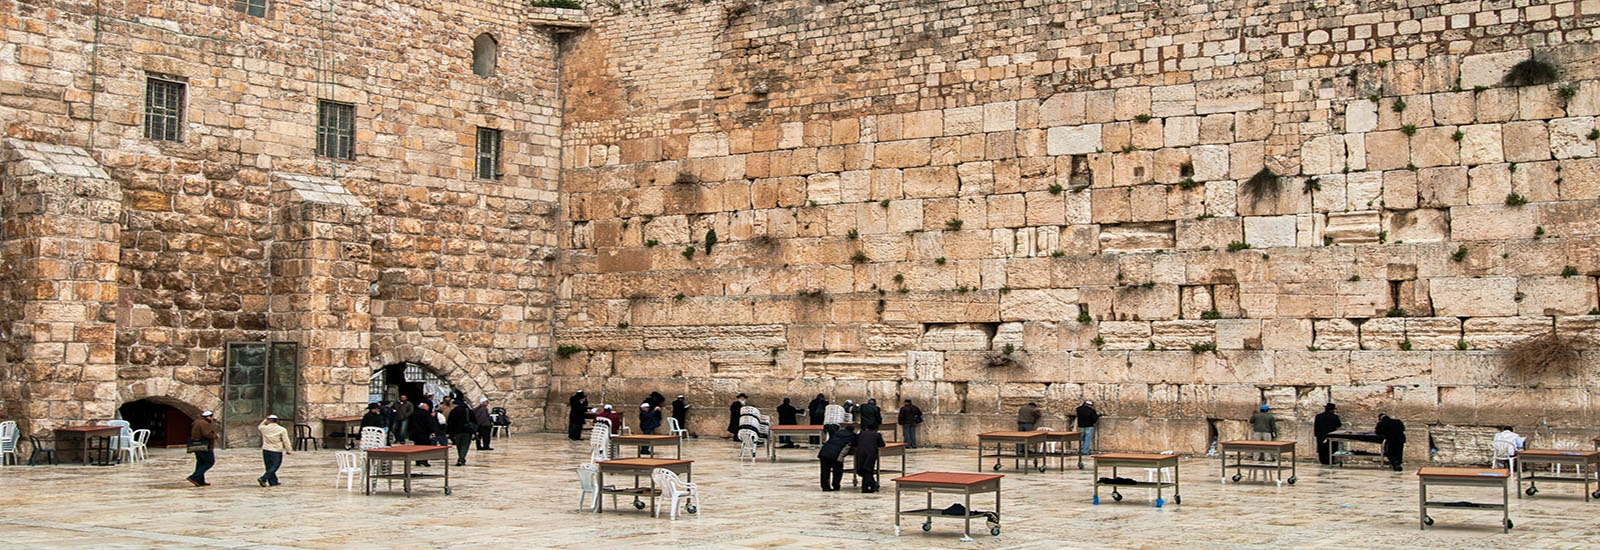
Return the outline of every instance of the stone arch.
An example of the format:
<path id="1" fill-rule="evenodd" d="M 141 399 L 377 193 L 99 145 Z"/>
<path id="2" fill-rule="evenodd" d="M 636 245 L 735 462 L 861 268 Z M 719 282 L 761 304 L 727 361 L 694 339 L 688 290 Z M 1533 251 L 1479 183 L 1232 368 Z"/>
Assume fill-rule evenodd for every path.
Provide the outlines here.
<path id="1" fill-rule="evenodd" d="M 484 32 L 477 35 L 473 41 L 473 73 L 481 77 L 490 78 L 496 75 L 498 52 L 498 41 L 490 32 Z"/>
<path id="2" fill-rule="evenodd" d="M 123 381 L 119 390 L 117 407 L 125 403 L 146 399 L 176 408 L 192 418 L 197 418 L 205 410 L 221 412 L 222 408 L 221 398 L 216 388 L 205 388 L 174 381 L 170 379 L 146 379 L 142 380 Z"/>
<path id="3" fill-rule="evenodd" d="M 374 371 L 388 365 L 405 362 L 417 363 L 427 365 L 434 374 L 447 381 L 470 401 L 483 397 L 497 398 L 488 394 L 484 381 L 470 373 L 464 365 L 468 363 L 467 358 L 455 346 L 434 338 L 433 343 L 445 351 L 440 351 L 426 346 L 407 343 L 396 343 L 373 355 L 370 369 Z"/>

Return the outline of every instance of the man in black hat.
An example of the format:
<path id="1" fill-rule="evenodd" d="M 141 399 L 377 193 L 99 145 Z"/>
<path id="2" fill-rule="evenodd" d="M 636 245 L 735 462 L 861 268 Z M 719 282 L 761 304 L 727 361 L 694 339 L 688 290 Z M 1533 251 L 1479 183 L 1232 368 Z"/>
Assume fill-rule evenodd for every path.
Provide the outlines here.
<path id="1" fill-rule="evenodd" d="M 1378 436 L 1383 438 L 1382 444 L 1383 454 L 1390 464 L 1395 472 L 1399 472 L 1403 469 L 1402 465 L 1404 448 L 1406 441 L 1405 428 L 1402 422 L 1385 414 L 1380 414 L 1378 422 L 1374 430 Z"/>
<path id="2" fill-rule="evenodd" d="M 826 408 L 829 403 L 823 393 L 818 393 L 814 399 L 809 402 L 807 411 L 810 417 L 810 425 L 822 425 L 825 415 Z M 817 436 L 810 437 L 810 443 L 815 445 L 820 442 Z"/>
<path id="3" fill-rule="evenodd" d="M 367 412 L 363 415 L 360 426 L 363 428 L 370 427 L 388 428 L 381 412 L 381 407 L 379 403 L 374 402 L 367 405 Z"/>
<path id="4" fill-rule="evenodd" d="M 785 396 L 782 403 L 777 408 L 779 418 L 778 425 L 796 425 L 798 422 L 798 416 L 801 411 L 797 407 L 793 406 L 790 399 Z M 781 444 L 781 448 L 793 448 L 798 447 L 789 436 L 780 436 L 779 440 Z"/>
<path id="5" fill-rule="evenodd" d="M 679 428 L 687 431 L 688 427 L 687 415 L 689 411 L 690 405 L 685 401 L 685 396 L 680 394 L 676 398 L 672 403 L 672 416 L 677 422 Z"/>
<path id="6" fill-rule="evenodd" d="M 584 391 L 580 389 L 575 392 L 569 399 L 568 439 L 573 440 L 581 440 L 580 436 L 583 425 L 585 412 L 588 410 L 588 401 Z"/>
<path id="7" fill-rule="evenodd" d="M 1331 464 L 1331 449 L 1329 448 L 1328 435 L 1342 427 L 1342 422 L 1339 416 L 1334 412 L 1335 404 L 1329 403 L 1325 405 L 1325 411 L 1314 416 L 1314 434 L 1319 462 L 1324 465 Z"/>
<path id="8" fill-rule="evenodd" d="M 739 425 L 740 411 L 745 405 L 745 400 L 748 396 L 743 393 L 739 393 L 729 407 L 730 414 L 728 428 L 728 432 L 736 437 Z"/>

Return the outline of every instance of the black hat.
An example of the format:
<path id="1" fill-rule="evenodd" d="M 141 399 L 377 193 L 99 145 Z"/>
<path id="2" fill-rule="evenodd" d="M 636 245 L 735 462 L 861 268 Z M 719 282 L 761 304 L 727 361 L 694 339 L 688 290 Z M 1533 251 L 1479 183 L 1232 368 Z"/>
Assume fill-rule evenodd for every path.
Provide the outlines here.
<path id="1" fill-rule="evenodd" d="M 735 397 L 740 398 L 746 398 L 747 396 L 747 395 L 743 393 L 740 393 Z"/>
<path id="2" fill-rule="evenodd" d="M 380 407 L 379 403 L 374 402 L 368 404 L 367 409 L 377 409 Z"/>
<path id="3" fill-rule="evenodd" d="M 1329 403 L 1325 405 L 1325 410 L 1330 411 L 1334 410 L 1335 409 L 1335 405 L 1333 403 Z"/>

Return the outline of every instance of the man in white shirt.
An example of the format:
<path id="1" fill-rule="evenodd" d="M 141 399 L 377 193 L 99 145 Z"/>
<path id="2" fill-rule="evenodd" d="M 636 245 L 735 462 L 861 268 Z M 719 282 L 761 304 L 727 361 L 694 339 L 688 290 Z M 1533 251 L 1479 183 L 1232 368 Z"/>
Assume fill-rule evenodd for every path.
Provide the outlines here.
<path id="1" fill-rule="evenodd" d="M 1516 451 L 1524 449 L 1526 439 L 1513 431 L 1510 426 L 1506 426 L 1498 433 L 1494 437 L 1494 441 L 1498 442 L 1502 441 L 1510 443 L 1513 448 L 1512 455 L 1516 455 Z"/>

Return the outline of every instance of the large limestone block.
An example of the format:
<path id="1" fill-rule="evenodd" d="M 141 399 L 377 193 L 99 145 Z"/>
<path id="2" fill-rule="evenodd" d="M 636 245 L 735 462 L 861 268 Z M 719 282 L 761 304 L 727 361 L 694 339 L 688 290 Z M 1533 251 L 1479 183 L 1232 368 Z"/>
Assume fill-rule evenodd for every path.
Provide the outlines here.
<path id="1" fill-rule="evenodd" d="M 1549 160 L 1551 156 L 1549 132 L 1545 121 L 1520 121 L 1505 123 L 1502 128 L 1503 138 L 1502 142 L 1507 162 L 1524 162 Z"/>
<path id="2" fill-rule="evenodd" d="M 1177 249 L 1186 250 L 1225 249 L 1229 243 L 1243 240 L 1243 227 L 1240 217 L 1193 219 L 1177 220 L 1176 225 L 1176 239 Z"/>
<path id="3" fill-rule="evenodd" d="M 1134 252 L 1147 252 L 1159 250 L 1169 250 L 1175 247 L 1174 222 L 1156 222 L 1154 223 L 1127 223 L 1101 226 L 1099 234 L 1100 251 L 1104 253 L 1119 252 L 1127 253 Z"/>
<path id="4" fill-rule="evenodd" d="M 1017 129 L 1017 101 L 1002 101 L 983 105 L 983 132 L 1005 132 Z"/>
<path id="5" fill-rule="evenodd" d="M 1466 320 L 1463 325 L 1464 338 L 1472 350 L 1492 350 L 1505 349 L 1524 339 L 1544 334 L 1553 329 L 1550 317 L 1483 317 Z"/>
<path id="6" fill-rule="evenodd" d="M 1115 120 L 1131 120 L 1140 115 L 1150 113 L 1151 99 L 1151 88 L 1140 86 L 1116 88 L 1113 107 L 1114 111 L 1113 116 Z"/>
<path id="7" fill-rule="evenodd" d="M 1296 237 L 1297 233 L 1296 216 L 1292 215 L 1282 216 L 1251 216 L 1243 218 L 1244 240 L 1254 248 L 1292 247 L 1296 245 Z"/>
<path id="8" fill-rule="evenodd" d="M 1314 321 L 1313 333 L 1315 337 L 1312 345 L 1316 348 L 1326 350 L 1352 350 L 1359 349 L 1359 334 L 1358 327 L 1346 319 L 1336 318 L 1334 319 L 1321 319 Z"/>
<path id="9" fill-rule="evenodd" d="M 1458 318 L 1446 317 L 1436 318 L 1406 318 L 1406 339 L 1411 342 L 1413 350 L 1455 350 L 1462 339 L 1462 321 Z"/>
<path id="10" fill-rule="evenodd" d="M 1128 286 L 1117 289 L 1113 304 L 1113 313 L 1116 319 L 1148 321 L 1153 320 L 1169 320 L 1178 318 L 1179 308 L 1179 293 L 1177 285 L 1165 284 L 1157 284 L 1152 287 L 1146 287 L 1142 284 L 1137 286 Z"/>
<path id="11" fill-rule="evenodd" d="M 1185 84 L 1169 86 L 1159 86 L 1151 88 L 1151 115 L 1158 117 L 1168 117 L 1194 115 L 1195 111 L 1196 92 L 1194 84 Z"/>
<path id="12" fill-rule="evenodd" d="M 1432 94 L 1433 117 L 1436 124 L 1447 125 L 1469 124 L 1475 121 L 1475 99 L 1472 91 L 1461 91 Z"/>
<path id="13" fill-rule="evenodd" d="M 1470 278 L 1458 277 L 1433 278 L 1429 282 L 1429 295 L 1437 315 L 1457 317 L 1491 317 L 1516 315 L 1517 305 L 1514 299 L 1517 290 L 1517 279 L 1509 277 Z"/>
<path id="14" fill-rule="evenodd" d="M 1559 185 L 1560 199 L 1569 201 L 1600 198 L 1600 159 L 1589 158 L 1566 160 L 1561 162 L 1563 180 Z"/>
<path id="15" fill-rule="evenodd" d="M 1227 178 L 1229 170 L 1229 147 L 1225 145 L 1204 145 L 1190 148 L 1191 161 L 1194 172 L 1193 177 L 1197 182 L 1209 182 Z"/>
<path id="16" fill-rule="evenodd" d="M 1540 225 L 1539 210 L 1530 206 L 1515 207 L 1500 205 L 1469 206 L 1450 208 L 1451 226 L 1451 239 L 1459 241 L 1513 239 L 1532 237 L 1536 227 Z"/>
<path id="17" fill-rule="evenodd" d="M 945 136 L 959 136 L 969 134 L 979 133 L 983 131 L 984 117 L 984 106 L 974 106 L 944 109 L 943 128 Z"/>
<path id="18" fill-rule="evenodd" d="M 1302 145 L 1301 154 L 1301 162 L 1302 172 L 1309 175 L 1331 174 L 1343 171 L 1346 165 L 1345 160 L 1345 141 L 1343 137 L 1338 135 L 1327 135 L 1311 139 Z"/>
<path id="19" fill-rule="evenodd" d="M 1411 139 L 1410 144 L 1413 164 L 1419 167 L 1428 167 L 1458 164 L 1460 147 L 1453 137 L 1456 127 L 1452 126 L 1432 127 L 1418 129 Z"/>
<path id="20" fill-rule="evenodd" d="M 1351 173 L 1346 177 L 1344 194 L 1346 201 L 1343 210 L 1371 210 L 1379 207 L 1377 202 L 1381 195 L 1390 173 L 1366 172 Z"/>
<path id="21" fill-rule="evenodd" d="M 1038 320 L 1061 321 L 1075 318 L 1078 308 L 1079 296 L 1077 289 L 1020 289 L 1001 295 L 1000 304 L 1001 320 L 1006 321 L 1017 321 Z"/>
<path id="22" fill-rule="evenodd" d="M 930 139 L 914 139 L 877 143 L 874 148 L 873 160 L 875 168 L 908 168 L 928 165 L 931 157 Z"/>
<path id="23" fill-rule="evenodd" d="M 1132 321 L 1104 321 L 1099 324 L 1099 336 L 1102 340 L 1101 350 L 1143 350 L 1149 347 L 1151 332 L 1150 324 L 1146 322 Z"/>
<path id="24" fill-rule="evenodd" d="M 1468 187 L 1466 191 L 1466 203 L 1476 205 L 1488 205 L 1503 204 L 1507 195 L 1512 192 L 1512 174 L 1507 163 L 1476 166 L 1471 168 L 1468 173 Z"/>
<path id="25" fill-rule="evenodd" d="M 1460 131 L 1464 134 L 1460 144 L 1460 159 L 1463 164 L 1469 165 L 1492 164 L 1504 161 L 1504 152 L 1502 144 L 1501 124 L 1478 124 L 1473 125 L 1461 126 Z"/>
<path id="26" fill-rule="evenodd" d="M 1534 209 L 1538 214 L 1539 225 L 1543 226 L 1550 235 L 1570 237 L 1595 236 L 1600 235 L 1600 216 L 1593 215 L 1600 207 L 1600 202 L 1592 200 L 1566 201 L 1556 203 L 1545 203 Z"/>
<path id="27" fill-rule="evenodd" d="M 1526 316 L 1549 315 L 1585 315 L 1597 306 L 1595 278 L 1590 276 L 1548 277 L 1521 277 L 1518 284 L 1518 293 L 1522 298 L 1518 305 L 1518 314 Z"/>
<path id="28" fill-rule="evenodd" d="M 1336 244 L 1365 244 L 1377 242 L 1381 219 L 1378 211 L 1364 211 L 1360 212 L 1331 213 L 1327 215 L 1327 223 L 1324 235 Z"/>
<path id="29" fill-rule="evenodd" d="M 1531 50 L 1518 50 L 1514 51 L 1467 56 L 1461 59 L 1460 87 L 1469 89 L 1481 86 L 1486 87 L 1493 87 L 1499 85 L 1511 67 L 1531 56 Z"/>
<path id="30" fill-rule="evenodd" d="M 991 336 L 982 325 L 976 324 L 931 325 L 923 335 L 919 345 L 920 349 L 936 351 L 963 351 L 984 350 L 988 349 Z"/>
<path id="31" fill-rule="evenodd" d="M 1449 234 L 1450 226 L 1446 211 L 1439 209 L 1417 209 L 1400 211 L 1388 210 L 1384 213 L 1385 218 L 1384 225 L 1389 242 L 1400 243 L 1424 243 L 1445 241 Z"/>
<path id="32" fill-rule="evenodd" d="M 903 173 L 902 190 L 907 198 L 937 198 L 955 196 L 959 188 L 959 180 L 957 171 L 954 167 L 946 166 L 905 169 Z"/>
<path id="33" fill-rule="evenodd" d="M 1351 353 L 1349 368 L 1350 383 L 1359 385 L 1372 384 L 1386 384 L 1403 385 L 1431 383 L 1432 367 L 1432 354 L 1424 352 L 1410 351 L 1357 351 Z"/>
<path id="34" fill-rule="evenodd" d="M 1507 87 L 1492 87 L 1477 93 L 1475 109 L 1477 114 L 1476 120 L 1480 123 L 1505 122 L 1516 118 L 1518 107 L 1518 95 L 1515 88 Z"/>
<path id="35" fill-rule="evenodd" d="M 1024 349 L 1024 324 L 1020 322 L 1008 322 L 999 324 L 996 329 L 996 332 L 991 341 L 990 349 L 993 351 L 1003 350 L 1009 345 L 1013 350 Z"/>
<path id="36" fill-rule="evenodd" d="M 1367 320 L 1359 326 L 1359 337 L 1361 349 L 1366 350 L 1399 350 L 1406 337 L 1405 330 L 1407 321 L 1403 318 L 1379 318 Z"/>
<path id="37" fill-rule="evenodd" d="M 1206 80 L 1195 84 L 1197 114 L 1250 111 L 1262 108 L 1264 100 L 1263 95 L 1264 81 L 1262 77 L 1241 77 L 1237 78 Z"/>
<path id="38" fill-rule="evenodd" d="M 1410 139 L 1401 131 L 1381 131 L 1366 134 L 1365 141 L 1367 155 L 1366 166 L 1368 170 L 1390 170 L 1404 168 L 1411 164 Z"/>
<path id="39" fill-rule="evenodd" d="M 1262 321 L 1254 319 L 1222 319 L 1216 321 L 1216 343 L 1218 350 L 1261 349 Z"/>
<path id="40" fill-rule="evenodd" d="M 1039 113 L 1039 125 L 1046 127 L 1083 124 L 1085 117 L 1085 102 L 1087 94 L 1082 92 L 1055 93 L 1040 104 Z"/>
<path id="41" fill-rule="evenodd" d="M 1260 328 L 1261 340 L 1261 348 L 1265 350 L 1290 350 L 1295 351 L 1304 350 L 1313 344 L 1313 322 L 1308 319 L 1270 319 L 1262 320 Z"/>
<path id="42" fill-rule="evenodd" d="M 1216 344 L 1216 322 L 1207 320 L 1174 320 L 1172 321 L 1159 321 L 1151 323 L 1151 342 L 1158 349 L 1185 350 L 1195 345 Z M 1184 367 L 1188 367 L 1188 362 L 1184 360 Z M 1135 362 L 1135 369 L 1140 363 Z"/>
<path id="43" fill-rule="evenodd" d="M 1410 209 L 1418 207 L 1418 173 L 1411 171 L 1391 171 L 1383 173 L 1381 206 L 1390 209 Z"/>
<path id="44" fill-rule="evenodd" d="M 1594 157 L 1596 153 L 1596 141 L 1588 138 L 1588 134 L 1596 128 L 1594 117 L 1574 117 L 1549 120 L 1550 146 L 1554 157 L 1560 159 Z"/>
<path id="45" fill-rule="evenodd" d="M 1047 141 L 1046 150 L 1048 155 L 1071 155 L 1095 153 L 1100 150 L 1102 139 L 1102 128 L 1100 124 L 1089 124 L 1080 126 L 1064 126 L 1052 127 L 1047 130 Z"/>
<path id="46" fill-rule="evenodd" d="M 1360 133 L 1371 132 L 1378 127 L 1377 103 L 1366 99 L 1352 100 L 1346 104 L 1346 110 L 1345 133 Z"/>
<path id="47" fill-rule="evenodd" d="M 1200 124 L 1200 117 L 1174 117 L 1165 119 L 1163 132 L 1165 147 L 1186 147 L 1195 145 L 1199 142 Z"/>

